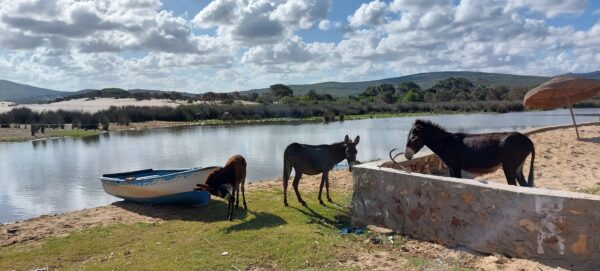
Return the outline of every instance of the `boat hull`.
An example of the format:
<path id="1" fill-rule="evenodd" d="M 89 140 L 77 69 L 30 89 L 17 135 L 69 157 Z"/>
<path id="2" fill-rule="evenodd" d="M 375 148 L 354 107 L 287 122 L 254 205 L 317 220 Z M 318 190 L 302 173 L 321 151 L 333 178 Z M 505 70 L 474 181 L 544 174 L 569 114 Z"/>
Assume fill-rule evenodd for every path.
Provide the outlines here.
<path id="1" fill-rule="evenodd" d="M 113 174 L 107 174 L 100 178 L 102 183 L 103 189 L 109 194 L 127 200 L 151 205 L 162 204 L 201 205 L 207 204 L 210 198 L 210 194 L 205 191 L 193 191 L 197 184 L 205 182 L 207 175 L 211 173 L 216 167 L 211 167 L 207 168 L 197 168 L 181 170 L 146 170 Z"/>

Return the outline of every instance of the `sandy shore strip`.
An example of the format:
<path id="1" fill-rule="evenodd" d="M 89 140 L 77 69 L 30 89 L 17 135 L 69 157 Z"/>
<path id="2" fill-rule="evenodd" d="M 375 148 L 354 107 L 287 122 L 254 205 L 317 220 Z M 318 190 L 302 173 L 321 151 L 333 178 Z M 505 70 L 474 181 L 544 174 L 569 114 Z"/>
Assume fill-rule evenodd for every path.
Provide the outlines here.
<path id="1" fill-rule="evenodd" d="M 536 153 L 536 157 L 534 163 L 534 181 L 535 187 L 600 194 L 600 124 L 580 126 L 579 131 L 581 140 L 577 140 L 574 127 L 556 129 L 532 134 L 528 137 L 534 142 Z M 506 184 L 506 180 L 502 168 L 492 173 L 478 177 L 477 179 L 483 179 Z M 525 161 L 524 174 L 527 178 L 529 171 L 530 157 Z"/>

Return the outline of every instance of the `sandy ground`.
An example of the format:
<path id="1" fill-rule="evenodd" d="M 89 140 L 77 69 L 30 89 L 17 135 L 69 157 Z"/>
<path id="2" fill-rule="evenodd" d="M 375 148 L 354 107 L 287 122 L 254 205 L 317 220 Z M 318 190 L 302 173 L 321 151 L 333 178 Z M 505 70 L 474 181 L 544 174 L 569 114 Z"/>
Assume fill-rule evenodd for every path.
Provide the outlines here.
<path id="1" fill-rule="evenodd" d="M 56 129 L 47 129 L 45 133 L 38 132 L 35 136 L 31 136 L 31 134 L 29 126 L 23 125 L 22 128 L 0 128 L 0 143 L 3 142 L 25 141 L 34 140 L 38 140 L 52 138 L 55 136 L 50 132 Z"/>
<path id="2" fill-rule="evenodd" d="M 579 128 L 581 140 L 576 140 L 576 136 L 574 128 L 566 128 L 536 133 L 529 135 L 530 139 L 534 142 L 536 153 L 536 157 L 534 163 L 534 183 L 536 187 L 583 192 L 589 192 L 600 193 L 600 125 L 588 125 Z M 506 183 L 503 171 L 500 169 L 493 173 L 478 177 L 477 179 L 484 179 L 494 181 L 501 183 Z M 525 161 L 524 174 L 527 177 L 529 173 L 530 157 Z"/>
<path id="3" fill-rule="evenodd" d="M 93 113 L 108 109 L 112 106 L 120 107 L 125 106 L 163 106 L 176 107 L 183 104 L 190 104 L 183 100 L 154 99 L 146 100 L 137 100 L 133 98 L 125 98 L 121 99 L 109 98 L 97 98 L 93 100 L 82 98 L 46 104 L 28 104 L 16 105 L 12 102 L 0 101 L 0 113 L 8 112 L 14 108 L 26 107 L 38 112 L 43 111 L 55 111 L 59 110 L 72 111 L 80 111 Z M 250 104 L 259 104 L 255 102 L 236 100 L 235 103 Z M 205 101 L 196 101 L 191 104 L 213 103 L 218 104 L 220 101 L 209 102 Z"/>
<path id="4" fill-rule="evenodd" d="M 129 203 L 118 202 L 111 205 L 49 216 L 44 216 L 11 224 L 0 225 L 0 248 L 18 243 L 36 243 L 50 236 L 66 236 L 70 232 L 98 226 L 105 226 L 117 223 L 131 224 L 140 222 L 149 223 L 162 223 L 163 219 L 176 218 L 196 215 L 192 208 L 188 208 L 161 206 L 147 206 Z M 340 263 L 345 266 L 357 267 L 362 270 L 395 270 L 406 267 L 406 263 L 410 257 L 424 258 L 435 261 L 443 266 L 449 266 L 457 264 L 483 270 L 559 270 L 536 262 L 519 259 L 510 259 L 500 255 L 482 255 L 457 249 L 451 249 L 433 243 L 415 240 L 407 237 L 401 248 L 392 248 L 382 251 L 367 250 L 348 257 L 345 261 Z M 330 173 L 331 193 L 343 191 L 347 192 L 352 190 L 352 176 L 346 169 Z M 247 184 L 247 190 L 250 194 L 254 190 L 280 190 L 282 186 L 281 179 Z M 300 192 L 318 191 L 320 175 L 315 176 L 304 176 L 300 184 Z M 296 199 L 291 186 L 288 195 L 290 203 L 295 204 Z M 317 199 L 305 198 L 309 202 L 315 203 Z M 153 214 L 148 216 L 143 214 Z"/>
<path id="5" fill-rule="evenodd" d="M 166 106 L 175 107 L 182 103 L 181 101 L 175 101 L 164 99 L 159 99 L 143 100 L 139 101 L 133 98 L 116 99 L 112 98 L 98 98 L 93 100 L 81 99 L 76 99 L 46 104 L 27 104 L 12 106 L 7 102 L 0 103 L 0 113 L 7 112 L 15 108 L 24 107 L 32 109 L 34 111 L 56 111 L 61 109 L 68 111 L 80 111 L 92 113 L 108 109 L 112 106 L 122 107 L 123 106 Z"/>

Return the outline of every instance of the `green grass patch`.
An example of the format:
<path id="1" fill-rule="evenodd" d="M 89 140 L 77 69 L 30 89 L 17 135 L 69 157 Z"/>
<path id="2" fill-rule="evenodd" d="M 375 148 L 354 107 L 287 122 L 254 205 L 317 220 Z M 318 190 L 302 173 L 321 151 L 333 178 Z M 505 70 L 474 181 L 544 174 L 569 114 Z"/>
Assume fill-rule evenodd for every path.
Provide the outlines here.
<path id="1" fill-rule="evenodd" d="M 46 134 L 50 137 L 69 137 L 78 138 L 95 135 L 99 134 L 103 131 L 99 130 L 89 130 L 69 129 L 48 129 L 47 131 L 46 129 Z"/>

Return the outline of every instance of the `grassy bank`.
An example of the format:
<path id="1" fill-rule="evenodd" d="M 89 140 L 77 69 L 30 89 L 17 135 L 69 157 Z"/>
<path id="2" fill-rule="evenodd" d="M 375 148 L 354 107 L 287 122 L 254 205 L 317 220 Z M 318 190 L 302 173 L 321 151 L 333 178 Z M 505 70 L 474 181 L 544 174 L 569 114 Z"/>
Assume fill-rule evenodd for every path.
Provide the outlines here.
<path id="1" fill-rule="evenodd" d="M 384 243 L 376 245 L 368 241 L 369 235 L 341 235 L 337 230 L 349 223 L 347 208 L 350 198 L 350 192 L 332 193 L 336 205 L 330 204 L 326 207 L 316 204 L 316 193 L 304 193 L 310 207 L 306 208 L 294 202 L 288 207 L 283 207 L 281 192 L 261 188 L 248 194 L 249 211 L 236 210 L 234 222 L 224 221 L 226 206 L 223 201 L 213 201 L 208 206 L 195 208 L 177 207 L 173 215 L 153 211 L 153 206 L 135 210 L 145 215 L 160 218 L 164 221 L 159 223 L 116 224 L 105 227 L 97 227 L 72 233 L 62 237 L 51 237 L 40 242 L 20 244 L 0 248 L 0 270 L 30 270 L 36 268 L 79 270 L 184 270 L 307 269 L 360 270 L 357 260 L 379 252 L 389 253 L 400 266 L 408 269 L 439 268 L 454 270 L 461 269 L 457 264 L 439 263 L 430 259 L 412 256 L 401 251 L 404 238 L 395 235 L 393 245 L 383 236 Z M 123 208 L 139 208 L 130 204 L 118 203 Z"/>

